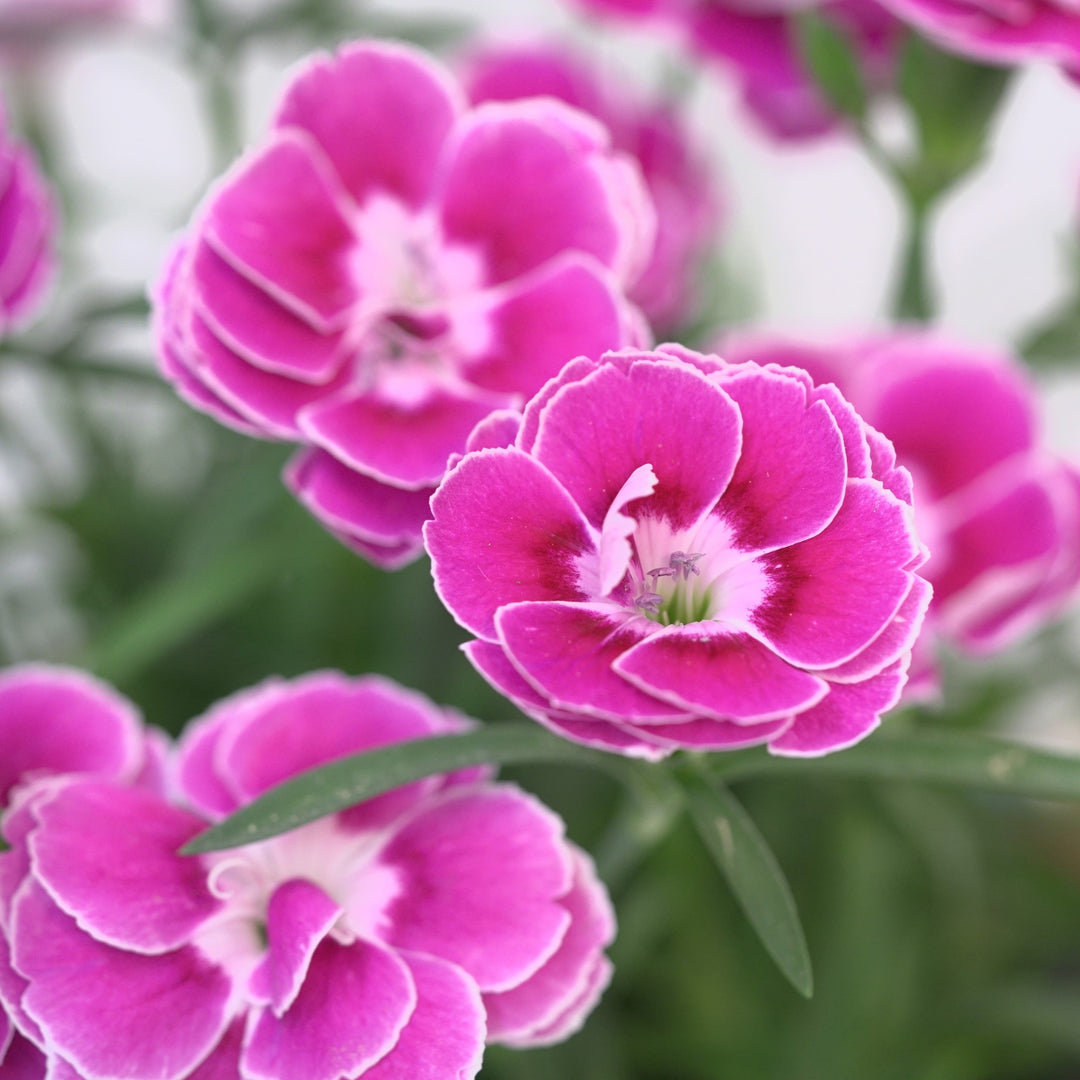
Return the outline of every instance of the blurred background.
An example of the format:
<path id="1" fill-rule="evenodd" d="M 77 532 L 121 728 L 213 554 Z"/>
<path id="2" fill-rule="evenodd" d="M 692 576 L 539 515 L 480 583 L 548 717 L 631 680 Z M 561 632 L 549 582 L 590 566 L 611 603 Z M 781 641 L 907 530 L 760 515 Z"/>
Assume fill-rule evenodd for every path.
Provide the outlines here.
<path id="1" fill-rule="evenodd" d="M 479 40 L 523 41 L 557 33 L 620 81 L 649 93 L 674 95 L 719 184 L 723 225 L 701 271 L 706 302 L 678 338 L 702 347 L 735 326 L 837 333 L 887 326 L 907 227 L 902 195 L 846 127 L 813 141 L 775 141 L 744 110 L 733 78 L 715 67 L 702 68 L 643 28 L 591 20 L 561 0 L 406 0 L 369 6 L 357 0 L 173 0 L 136 23 L 84 25 L 55 39 L 0 43 L 9 125 L 34 147 L 62 202 L 61 273 L 40 316 L 0 344 L 0 660 L 72 662 L 93 669 L 138 703 L 149 720 L 175 732 L 221 696 L 266 677 L 327 667 L 384 673 L 489 722 L 512 714 L 456 652 L 463 634 L 433 596 L 426 559 L 392 576 L 373 569 L 336 542 L 289 497 L 278 480 L 288 449 L 235 435 L 185 406 L 155 372 L 145 298 L 171 243 L 214 177 L 263 130 L 288 66 L 312 50 L 362 35 L 407 38 L 451 58 Z M 513 774 L 567 817 L 571 834 L 607 867 L 620 921 L 615 981 L 583 1032 L 562 1047 L 533 1052 L 489 1051 L 484 1080 L 758 1080 L 1066 1080 L 1080 1077 L 1080 813 L 1074 808 L 919 787 L 793 778 L 753 781 L 737 788 L 788 874 L 806 929 L 817 978 L 814 1000 L 802 1001 L 772 967 L 689 824 L 678 820 L 626 860 L 614 860 L 622 792 L 605 777 L 536 766 Z M 1028 355 L 1042 391 L 1049 444 L 1080 459 L 1080 89 L 1053 67 L 1032 66 L 1011 76 L 978 162 L 932 209 L 928 261 L 938 324 L 960 339 Z M 908 711 L 920 723 L 989 730 L 1080 751 L 1080 637 L 1074 617 L 988 664 L 949 658 L 943 703 Z M 875 102 L 869 121 L 883 144 L 902 148 L 913 132 L 902 101 Z"/>

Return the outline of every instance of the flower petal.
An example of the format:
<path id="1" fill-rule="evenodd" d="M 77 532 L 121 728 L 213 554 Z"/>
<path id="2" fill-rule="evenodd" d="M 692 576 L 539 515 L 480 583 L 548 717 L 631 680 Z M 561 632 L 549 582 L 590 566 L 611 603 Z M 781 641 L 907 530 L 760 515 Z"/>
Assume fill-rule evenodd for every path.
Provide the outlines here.
<path id="1" fill-rule="evenodd" d="M 749 724 L 785 717 L 804 710 L 819 702 L 829 690 L 825 681 L 788 664 L 764 644 L 745 633 L 735 632 L 718 624 L 696 623 L 668 627 L 631 648 L 613 663 L 614 670 L 637 687 L 692 713 Z"/>
<path id="2" fill-rule="evenodd" d="M 87 772 L 131 778 L 142 764 L 144 749 L 140 717 L 133 705 L 99 680 L 77 670 L 41 665 L 20 665 L 0 673 L 0 807 L 7 803 L 12 787 L 23 777 L 45 773 Z"/>
<path id="3" fill-rule="evenodd" d="M 611 161 L 606 155 L 607 131 L 590 118 L 550 98 L 518 102 L 481 104 L 460 121 L 454 134 L 441 193 L 441 210 L 444 229 L 451 240 L 476 248 L 486 262 L 489 284 L 504 283 L 536 268 L 567 249 L 584 252 L 613 268 L 623 257 L 628 225 L 621 220 L 612 192 Z"/>
<path id="4" fill-rule="evenodd" d="M 605 889 L 597 878 L 592 862 L 581 850 L 573 849 L 574 882 L 570 892 L 560 901 L 571 915 L 570 926 L 557 952 L 529 979 L 511 990 L 484 995 L 490 1040 L 517 1046 L 536 1045 L 542 1041 L 537 1034 L 559 1020 L 561 1029 L 569 1029 L 571 1021 L 566 1013 L 572 1008 L 578 1025 L 596 1003 L 603 988 L 593 977 L 603 949 L 611 943 L 615 934 L 615 917 Z"/>
<path id="5" fill-rule="evenodd" d="M 291 879 L 278 886 L 270 896 L 265 918 L 267 948 L 263 958 L 252 974 L 249 985 L 250 990 L 258 999 L 269 1002 L 275 1016 L 280 1017 L 294 1003 L 308 972 L 315 951 L 344 910 L 319 887 L 306 879 Z"/>
<path id="6" fill-rule="evenodd" d="M 32 810 L 40 825 L 29 834 L 28 845 L 36 877 L 63 911 L 75 919 L 82 930 L 105 943 L 135 952 L 155 954 L 178 948 L 191 937 L 191 932 L 216 910 L 218 904 L 205 886 L 205 870 L 198 859 L 179 856 L 176 850 L 205 827 L 206 822 L 139 788 L 87 779 L 58 784 L 49 798 L 38 801 Z"/>
<path id="7" fill-rule="evenodd" d="M 864 738 L 879 725 L 881 713 L 893 707 L 898 701 L 907 679 L 907 657 L 873 677 L 854 684 L 833 684 L 827 697 L 818 705 L 796 717 L 789 731 L 769 743 L 769 752 L 782 756 L 818 756 L 850 746 Z"/>
<path id="8" fill-rule="evenodd" d="M 367 545 L 368 557 L 385 569 L 394 569 L 414 559 L 422 549 L 421 529 L 430 516 L 429 507 L 432 489 L 410 490 L 388 485 L 353 471 L 322 449 L 307 449 L 294 456 L 286 466 L 284 477 L 286 485 L 303 505 L 332 531 L 352 545 Z"/>
<path id="9" fill-rule="evenodd" d="M 349 218 L 348 201 L 317 147 L 308 136 L 296 131 L 279 131 L 266 145 L 237 164 L 218 186 L 204 212 L 203 230 L 208 243 L 230 265 L 317 329 L 326 330 L 340 326 L 358 298 L 350 264 L 358 242 Z"/>
<path id="10" fill-rule="evenodd" d="M 641 738 L 669 752 L 678 749 L 709 750 L 726 750 L 758 745 L 775 738 L 791 726 L 793 718 L 788 717 L 749 725 L 707 718 L 697 718 L 684 723 L 651 725 L 637 723 L 624 725 L 628 731 L 636 734 Z"/>
<path id="11" fill-rule="evenodd" d="M 432 956 L 402 950 L 401 959 L 408 965 L 417 989 L 418 999 L 416 1008 L 392 1050 L 363 1074 L 364 1080 L 440 1080 L 444 1077 L 456 1080 L 470 1080 L 480 1071 L 485 1037 L 485 1012 L 475 983 L 456 966 Z"/>
<path id="12" fill-rule="evenodd" d="M 623 364 L 608 363 L 580 381 L 564 385 L 549 401 L 542 414 L 533 454 L 557 477 L 591 523 L 599 527 L 619 490 L 636 468 L 650 463 L 659 481 L 653 495 L 639 504 L 636 513 L 665 518 L 673 528 L 691 527 L 717 501 L 731 480 L 740 453 L 742 426 L 738 408 L 724 391 L 693 367 L 674 361 L 643 358 L 638 363 L 630 352 L 622 357 Z"/>
<path id="13" fill-rule="evenodd" d="M 6 1080 L 45 1080 L 47 1064 L 47 1060 L 43 1052 L 32 1042 L 15 1031 L 5 1053 L 0 1050 L 0 1074 Z"/>
<path id="14" fill-rule="evenodd" d="M 281 1080 L 294 1077 L 306 1080 L 337 1080 L 341 1077 L 357 1077 L 392 1049 L 416 1007 L 417 992 L 407 965 L 391 951 L 365 939 L 346 946 L 327 938 L 316 949 L 298 996 L 284 1016 L 276 1017 L 269 1009 L 251 1013 L 239 1072 L 248 1080 Z"/>
<path id="15" fill-rule="evenodd" d="M 225 345 L 245 360 L 264 370 L 315 384 L 325 384 L 341 367 L 346 352 L 342 332 L 322 333 L 290 311 L 271 295 L 233 268 L 211 248 L 202 236 L 194 240 L 189 273 L 193 306 Z"/>
<path id="16" fill-rule="evenodd" d="M 29 881 L 16 900 L 11 929 L 14 963 L 30 982 L 23 999 L 26 1009 L 42 1027 L 46 1042 L 90 1080 L 107 1077 L 134 1080 L 176 1080 L 187 1075 L 219 1041 L 226 1027 L 230 983 L 223 971 L 189 946 L 153 957 L 116 949 L 79 930 L 76 923 L 55 906 L 39 884 Z"/>
<path id="17" fill-rule="evenodd" d="M 573 251 L 550 260 L 537 271 L 504 288 L 481 294 L 471 318 L 486 328 L 483 347 L 469 352 L 463 360 L 463 370 L 469 381 L 487 390 L 531 396 L 549 379 L 556 375 L 567 361 L 579 355 L 598 356 L 605 350 L 633 343 L 636 321 L 611 273 L 593 259 Z"/>
<path id="18" fill-rule="evenodd" d="M 798 380 L 770 371 L 751 368 L 721 383 L 737 404 L 743 419 L 742 449 L 731 481 L 717 509 L 734 530 L 733 544 L 741 551 L 763 551 L 789 545 L 818 534 L 834 517 L 843 501 L 848 470 L 841 434 L 831 411 L 823 402 L 810 402 L 807 388 Z"/>
<path id="19" fill-rule="evenodd" d="M 680 719 L 685 711 L 638 688 L 619 675 L 613 666 L 624 653 L 658 630 L 656 624 L 643 617 L 630 619 L 608 606 L 555 602 L 527 602 L 503 606 L 496 615 L 495 624 L 501 642 L 516 669 L 550 701 L 551 707 L 602 719 L 650 722 Z"/>
<path id="20" fill-rule="evenodd" d="M 385 191 L 417 208 L 429 198 L 439 156 L 457 113 L 463 108 L 460 91 L 446 72 L 423 53 L 406 46 L 385 42 L 361 42 L 343 47 L 332 56 L 318 55 L 307 61 L 284 95 L 274 121 L 278 128 L 299 127 L 310 133 L 320 144 L 347 190 L 359 204 L 373 192 Z"/>
<path id="21" fill-rule="evenodd" d="M 907 518 L 908 508 L 873 480 L 849 480 L 844 504 L 826 529 L 810 539 L 759 558 L 774 583 L 766 600 L 750 615 L 751 622 L 781 657 L 798 666 L 830 668 L 853 658 L 877 637 L 898 611 L 911 588 L 911 574 L 903 568 L 920 553 Z"/>
<path id="22" fill-rule="evenodd" d="M 535 800 L 508 785 L 478 789 L 454 788 L 398 829 L 380 853 L 379 860 L 397 871 L 405 885 L 385 911 L 384 938 L 395 946 L 421 951 L 454 962 L 468 972 L 482 990 L 505 989 L 531 976 L 555 953 L 566 931 L 570 916 L 556 901 L 569 889 L 571 870 L 562 837 L 562 821 Z"/>
<path id="23" fill-rule="evenodd" d="M 315 402 L 305 408 L 298 419 L 301 432 L 311 441 L 347 466 L 384 483 L 415 490 L 436 485 L 446 472 L 449 455 L 462 450 L 473 427 L 488 415 L 496 403 L 477 394 L 458 392 L 439 386 L 427 386 L 420 401 L 402 403 L 376 393 L 351 393 Z"/>
<path id="24" fill-rule="evenodd" d="M 461 626 L 492 641 L 496 636 L 494 620 L 496 609 L 506 604 L 526 600 L 585 600 L 588 593 L 581 587 L 579 566 L 582 557 L 595 551 L 594 535 L 567 493 L 543 466 L 515 449 L 488 449 L 468 456 L 448 475 L 431 500 L 432 520 L 424 526 L 425 543 L 431 558 L 435 589 Z"/>

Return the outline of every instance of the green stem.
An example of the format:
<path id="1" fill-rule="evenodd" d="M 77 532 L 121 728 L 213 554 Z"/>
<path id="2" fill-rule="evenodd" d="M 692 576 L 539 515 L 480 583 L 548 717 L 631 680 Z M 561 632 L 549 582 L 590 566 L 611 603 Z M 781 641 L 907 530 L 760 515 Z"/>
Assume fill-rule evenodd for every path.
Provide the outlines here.
<path id="1" fill-rule="evenodd" d="M 908 204 L 909 212 L 908 230 L 903 258 L 892 308 L 893 317 L 898 320 L 925 322 L 930 320 L 933 314 L 933 300 L 929 282 L 928 205 L 912 197 L 909 192 Z"/>
<path id="2" fill-rule="evenodd" d="M 991 737 L 943 730 L 910 730 L 898 735 L 877 735 L 849 749 L 819 758 L 780 758 L 756 749 L 709 757 L 709 772 L 727 782 L 763 776 L 790 776 L 805 775 L 937 783 L 969 787 L 1003 794 L 1049 799 L 1080 800 L 1080 758 L 1049 753 Z"/>

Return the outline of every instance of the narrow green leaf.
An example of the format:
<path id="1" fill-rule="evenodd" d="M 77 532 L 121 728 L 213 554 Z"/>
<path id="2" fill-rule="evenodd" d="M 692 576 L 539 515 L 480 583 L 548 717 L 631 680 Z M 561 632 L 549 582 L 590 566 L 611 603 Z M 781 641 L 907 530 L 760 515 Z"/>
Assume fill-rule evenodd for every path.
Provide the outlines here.
<path id="1" fill-rule="evenodd" d="M 293 778 L 271 790 L 224 821 L 201 833 L 181 850 L 188 855 L 224 849 L 264 840 L 426 776 L 485 764 L 500 765 L 561 761 L 613 771 L 625 779 L 646 766 L 614 755 L 588 749 L 553 735 L 535 723 L 513 722 L 486 726 L 466 733 L 400 743 L 343 758 Z"/>
<path id="2" fill-rule="evenodd" d="M 844 114 L 860 120 L 866 115 L 867 95 L 858 58 L 852 43 L 844 33 L 815 13 L 803 12 L 796 21 L 800 52 L 804 61 L 829 101 Z"/>
<path id="3" fill-rule="evenodd" d="M 710 773 L 727 781 L 765 775 L 810 775 L 928 782 L 982 789 L 1005 794 L 1049 799 L 1080 800 L 1080 758 L 1054 754 L 971 732 L 923 729 L 894 735 L 880 734 L 846 750 L 818 758 L 780 758 L 758 750 L 711 756 L 709 763 Z"/>
<path id="4" fill-rule="evenodd" d="M 116 621 L 101 634 L 85 660 L 85 666 L 112 682 L 122 682 L 134 676 L 189 638 L 237 608 L 270 582 L 281 566 L 281 545 L 274 541 L 260 545 L 250 544 L 228 550 L 206 565 L 184 576 L 167 580 L 149 590 L 128 607 Z"/>
<path id="5" fill-rule="evenodd" d="M 691 776 L 687 781 L 690 813 L 707 847 L 727 879 L 738 902 L 772 959 L 798 992 L 808 998 L 813 994 L 813 981 L 810 957 L 793 896 L 777 860 L 745 810 L 725 786 L 714 780 Z"/>

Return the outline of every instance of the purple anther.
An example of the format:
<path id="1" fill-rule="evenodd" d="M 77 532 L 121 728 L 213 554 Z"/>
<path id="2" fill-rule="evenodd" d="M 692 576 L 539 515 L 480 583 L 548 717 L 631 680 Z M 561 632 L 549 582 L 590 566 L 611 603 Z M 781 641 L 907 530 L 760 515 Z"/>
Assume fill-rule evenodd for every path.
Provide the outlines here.
<path id="1" fill-rule="evenodd" d="M 635 601 L 635 605 L 650 614 L 656 615 L 663 603 L 663 597 L 657 593 L 651 592 L 645 592 L 638 596 Z"/>
<path id="2" fill-rule="evenodd" d="M 647 576 L 651 578 L 653 586 L 655 587 L 657 579 L 664 577 L 676 577 L 679 571 L 671 566 L 653 569 L 647 572 Z"/>
<path id="3" fill-rule="evenodd" d="M 700 575 L 700 569 L 696 564 L 699 559 L 703 557 L 705 553 L 686 553 L 682 551 L 675 551 L 670 555 L 669 565 L 676 574 L 681 569 L 684 582 L 692 574 Z"/>

